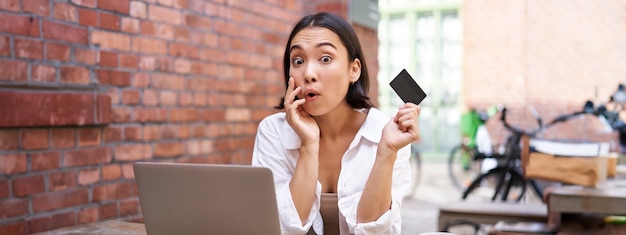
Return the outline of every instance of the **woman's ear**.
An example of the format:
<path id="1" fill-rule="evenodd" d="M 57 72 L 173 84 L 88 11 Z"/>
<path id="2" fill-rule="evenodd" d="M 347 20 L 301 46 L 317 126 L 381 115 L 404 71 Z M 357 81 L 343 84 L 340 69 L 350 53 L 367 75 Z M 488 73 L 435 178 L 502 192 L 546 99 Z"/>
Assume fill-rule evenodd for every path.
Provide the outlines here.
<path id="1" fill-rule="evenodd" d="M 352 84 L 356 83 L 359 79 L 361 74 L 361 63 L 359 59 L 357 58 L 355 58 L 353 62 L 350 63 L 350 68 L 351 74 L 350 83 Z"/>

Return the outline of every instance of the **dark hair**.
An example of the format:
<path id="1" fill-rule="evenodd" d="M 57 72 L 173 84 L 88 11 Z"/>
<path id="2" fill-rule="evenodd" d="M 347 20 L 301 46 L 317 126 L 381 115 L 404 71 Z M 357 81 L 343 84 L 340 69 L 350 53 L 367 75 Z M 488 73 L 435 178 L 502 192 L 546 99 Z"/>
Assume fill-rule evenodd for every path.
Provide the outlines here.
<path id="1" fill-rule="evenodd" d="M 348 60 L 352 61 L 359 58 L 361 65 L 361 71 L 359 79 L 355 83 L 350 85 L 346 96 L 346 100 L 351 107 L 357 109 L 374 107 L 368 95 L 369 89 L 369 79 L 368 72 L 361 46 L 356 33 L 349 23 L 339 16 L 326 12 L 322 12 L 316 14 L 305 16 L 295 25 L 288 39 L 283 58 L 283 65 L 285 85 L 285 90 L 288 86 L 290 63 L 290 45 L 295 35 L 303 29 L 313 27 L 323 27 L 328 29 L 337 34 L 343 44 L 346 48 L 348 53 Z M 279 105 L 275 106 L 276 109 L 284 109 L 284 95 L 280 101 Z"/>

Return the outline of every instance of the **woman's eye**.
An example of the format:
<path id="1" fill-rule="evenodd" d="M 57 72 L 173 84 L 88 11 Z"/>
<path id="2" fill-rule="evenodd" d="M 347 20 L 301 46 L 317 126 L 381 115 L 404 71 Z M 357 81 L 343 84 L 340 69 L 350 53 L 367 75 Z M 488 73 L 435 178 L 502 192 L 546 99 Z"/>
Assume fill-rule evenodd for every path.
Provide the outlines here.
<path id="1" fill-rule="evenodd" d="M 296 65 L 300 65 L 304 63 L 302 62 L 304 62 L 302 58 L 294 58 L 292 61 L 292 63 Z"/>
<path id="2" fill-rule="evenodd" d="M 325 63 L 330 62 L 332 58 L 329 56 L 324 56 L 320 58 L 320 61 Z"/>

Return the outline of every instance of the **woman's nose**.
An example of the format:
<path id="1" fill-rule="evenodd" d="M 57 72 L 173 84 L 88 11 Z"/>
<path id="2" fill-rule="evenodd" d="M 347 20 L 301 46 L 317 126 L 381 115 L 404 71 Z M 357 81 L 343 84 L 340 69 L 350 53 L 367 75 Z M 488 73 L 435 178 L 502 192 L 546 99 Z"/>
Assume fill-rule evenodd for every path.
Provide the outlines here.
<path id="1" fill-rule="evenodd" d="M 317 80 L 315 70 L 315 66 L 314 66 L 310 64 L 306 66 L 304 77 L 305 78 L 305 82 L 308 83 L 316 82 Z"/>

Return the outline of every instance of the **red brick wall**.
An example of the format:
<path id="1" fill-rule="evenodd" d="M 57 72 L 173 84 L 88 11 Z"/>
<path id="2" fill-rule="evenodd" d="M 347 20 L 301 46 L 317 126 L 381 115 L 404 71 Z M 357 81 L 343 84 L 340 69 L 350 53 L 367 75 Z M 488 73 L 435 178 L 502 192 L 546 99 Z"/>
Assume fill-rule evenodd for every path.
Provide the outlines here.
<path id="1" fill-rule="evenodd" d="M 205 163 L 249 163 L 257 124 L 264 117 L 274 112 L 273 108 L 284 90 L 281 63 L 284 44 L 295 21 L 305 14 L 323 10 L 346 14 L 346 0 L 321 0 L 304 3 L 299 1 L 151 0 L 71 0 L 63 1 L 41 0 L 0 0 L 0 174 L 0 234 L 25 234 L 108 219 L 142 221 L 132 169 L 133 162 L 144 160 Z M 377 43 L 376 32 L 357 27 L 362 42 Z M 377 75 L 376 50 L 367 49 L 370 74 Z"/>
<path id="2" fill-rule="evenodd" d="M 619 83 L 626 82 L 626 43 L 626 22 L 623 17 L 626 5 L 623 1 L 615 0 L 596 2 L 581 1 L 574 4 L 566 0 L 536 1 L 513 1 L 480 0 L 464 2 L 462 7 L 464 60 L 463 64 L 464 82 L 463 86 L 464 104 L 469 107 L 485 107 L 498 102 L 510 107 L 512 120 L 517 124 L 532 127 L 534 121 L 526 108 L 534 105 L 545 121 L 549 121 L 557 115 L 581 109 L 586 100 L 606 102 Z M 593 117 L 580 121 L 576 121 L 564 128 L 559 127 L 559 138 L 590 139 L 613 138 L 601 130 L 599 121 Z"/>

